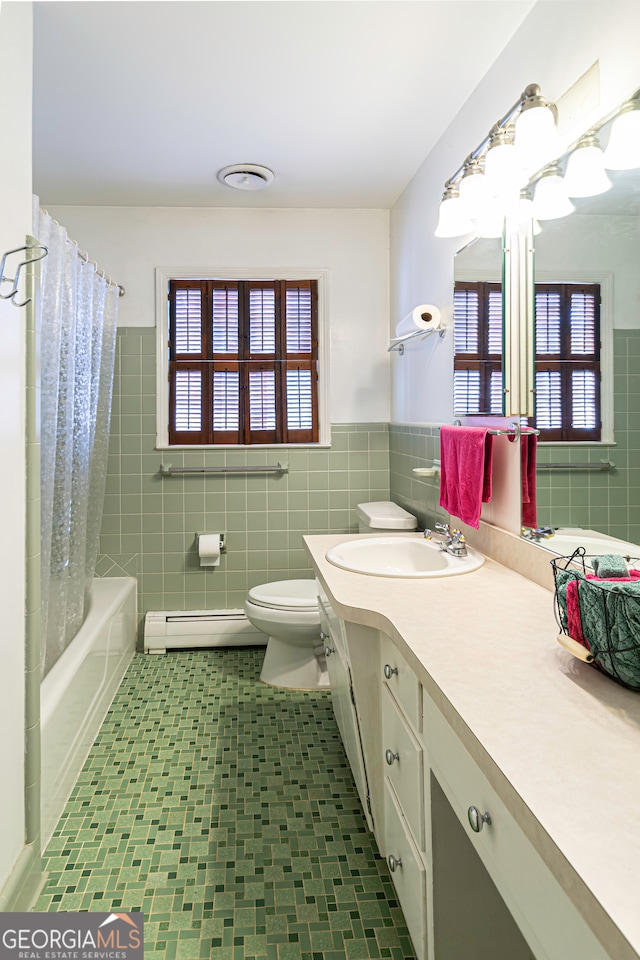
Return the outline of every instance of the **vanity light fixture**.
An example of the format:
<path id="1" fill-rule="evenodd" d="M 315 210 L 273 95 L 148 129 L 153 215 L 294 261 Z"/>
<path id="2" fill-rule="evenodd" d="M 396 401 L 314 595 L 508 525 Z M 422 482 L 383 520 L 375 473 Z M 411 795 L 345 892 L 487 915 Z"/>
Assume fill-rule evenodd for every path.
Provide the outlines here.
<path id="1" fill-rule="evenodd" d="M 504 217 L 505 213 L 512 214 L 517 207 L 519 191 L 526 179 L 524 172 L 539 169 L 542 164 L 536 165 L 540 152 L 541 137 L 544 137 L 545 151 L 554 149 L 549 145 L 554 142 L 548 124 L 555 130 L 554 108 L 541 96 L 539 85 L 533 84 L 526 88 L 519 99 L 468 157 L 463 164 L 446 182 L 435 235 L 439 237 L 459 237 L 474 231 L 474 219 L 485 223 L 494 215 Z M 528 137 L 535 149 L 529 156 L 524 146 Z M 518 124 L 523 111 L 531 115 L 519 129 Z M 490 203 L 483 206 L 478 199 L 481 194 L 492 199 Z M 481 186 L 481 178 L 487 182 Z M 481 168 L 484 160 L 484 174 Z"/>
<path id="2" fill-rule="evenodd" d="M 568 196 L 561 168 L 558 163 L 553 163 L 544 169 L 536 185 L 533 200 L 533 213 L 537 220 L 559 219 L 572 213 L 575 209 Z"/>
<path id="3" fill-rule="evenodd" d="M 596 196 L 609 190 L 612 184 L 605 171 L 604 155 L 597 138 L 593 133 L 580 139 L 573 151 L 569 156 L 565 173 L 565 187 L 568 196 L 577 198 L 582 197 Z"/>
<path id="4" fill-rule="evenodd" d="M 442 238 L 450 238 L 463 236 L 474 231 L 475 227 L 474 223 L 467 215 L 459 195 L 458 186 L 449 185 L 445 191 L 440 205 L 439 218 L 435 232 L 435 236 Z"/>
<path id="5" fill-rule="evenodd" d="M 622 106 L 620 113 L 613 122 L 609 142 L 604 152 L 604 166 L 611 170 L 622 170 L 640 167 L 640 99 L 632 99 Z"/>

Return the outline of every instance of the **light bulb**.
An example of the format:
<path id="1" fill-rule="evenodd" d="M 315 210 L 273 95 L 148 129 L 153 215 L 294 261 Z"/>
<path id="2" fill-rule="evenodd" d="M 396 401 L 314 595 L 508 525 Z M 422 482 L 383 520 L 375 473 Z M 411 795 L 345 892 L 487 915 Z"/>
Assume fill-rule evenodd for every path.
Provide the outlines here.
<path id="1" fill-rule="evenodd" d="M 438 223 L 434 232 L 435 237 L 448 238 L 458 237 L 474 231 L 474 225 L 472 221 L 467 215 L 459 196 L 458 188 L 450 185 L 446 190 L 440 205 Z"/>
<path id="2" fill-rule="evenodd" d="M 532 172 L 537 170 L 560 152 L 560 147 L 556 129 L 554 113 L 548 103 L 540 94 L 537 86 L 533 85 L 525 90 L 525 99 L 515 123 L 515 142 L 525 168 Z"/>
<path id="3" fill-rule="evenodd" d="M 575 149 L 568 159 L 565 177 L 565 186 L 568 197 L 584 197 L 595 196 L 605 192 L 611 187 L 611 182 L 605 173 L 603 153 L 598 140 L 593 134 L 579 141 Z"/>
<path id="4" fill-rule="evenodd" d="M 491 202 L 491 196 L 487 180 L 481 163 L 476 160 L 470 162 L 466 167 L 462 178 L 459 184 L 459 196 L 464 210 L 471 219 L 479 219 L 484 216 Z"/>
<path id="5" fill-rule="evenodd" d="M 607 169 L 616 170 L 634 169 L 640 166 L 640 101 L 636 100 L 630 102 L 623 107 L 623 111 L 613 122 L 608 145 L 604 153 L 604 165 Z"/>
<path id="6" fill-rule="evenodd" d="M 568 198 L 564 182 L 558 163 L 549 166 L 544 170 L 536 186 L 533 201 L 533 209 L 534 215 L 538 220 L 558 219 L 571 213 L 576 209 Z"/>

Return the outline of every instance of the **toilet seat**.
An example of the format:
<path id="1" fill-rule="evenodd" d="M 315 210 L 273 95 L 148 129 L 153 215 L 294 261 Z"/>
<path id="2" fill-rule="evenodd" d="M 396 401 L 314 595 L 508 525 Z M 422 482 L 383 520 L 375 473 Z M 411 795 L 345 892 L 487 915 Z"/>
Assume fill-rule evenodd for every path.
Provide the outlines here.
<path id="1" fill-rule="evenodd" d="M 317 588 L 314 580 L 304 579 L 279 581 L 255 586 L 248 592 L 248 600 L 257 606 L 277 610 L 287 610 L 305 612 L 314 612 L 318 610 Z"/>

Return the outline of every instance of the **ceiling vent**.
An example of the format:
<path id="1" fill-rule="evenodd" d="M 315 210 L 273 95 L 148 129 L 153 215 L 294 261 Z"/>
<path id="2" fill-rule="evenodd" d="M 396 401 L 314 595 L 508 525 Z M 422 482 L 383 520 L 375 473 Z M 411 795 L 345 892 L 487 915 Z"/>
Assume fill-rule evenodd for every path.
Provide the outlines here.
<path id="1" fill-rule="evenodd" d="M 230 187 L 237 189 L 250 191 L 262 189 L 271 183 L 274 179 L 274 173 L 269 169 L 261 165 L 244 163 L 226 166 L 219 171 L 217 175 L 218 180 Z"/>

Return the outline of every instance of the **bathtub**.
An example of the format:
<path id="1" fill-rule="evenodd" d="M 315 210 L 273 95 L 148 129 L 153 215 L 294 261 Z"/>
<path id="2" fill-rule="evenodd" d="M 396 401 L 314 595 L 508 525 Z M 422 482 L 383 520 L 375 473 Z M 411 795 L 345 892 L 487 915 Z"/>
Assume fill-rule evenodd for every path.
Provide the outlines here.
<path id="1" fill-rule="evenodd" d="M 43 849 L 49 841 L 115 694 L 135 650 L 137 629 L 137 584 L 135 578 L 95 578 L 89 613 L 78 634 L 44 679 L 40 687 L 41 759 L 41 816 Z"/>
<path id="2" fill-rule="evenodd" d="M 571 555 L 575 549 L 581 546 L 585 548 L 587 555 L 617 554 L 628 557 L 640 558 L 640 545 L 635 544 L 614 538 L 594 530 L 578 528 L 558 528 L 552 537 L 540 541 L 541 545 L 557 554 L 564 556 Z"/>

